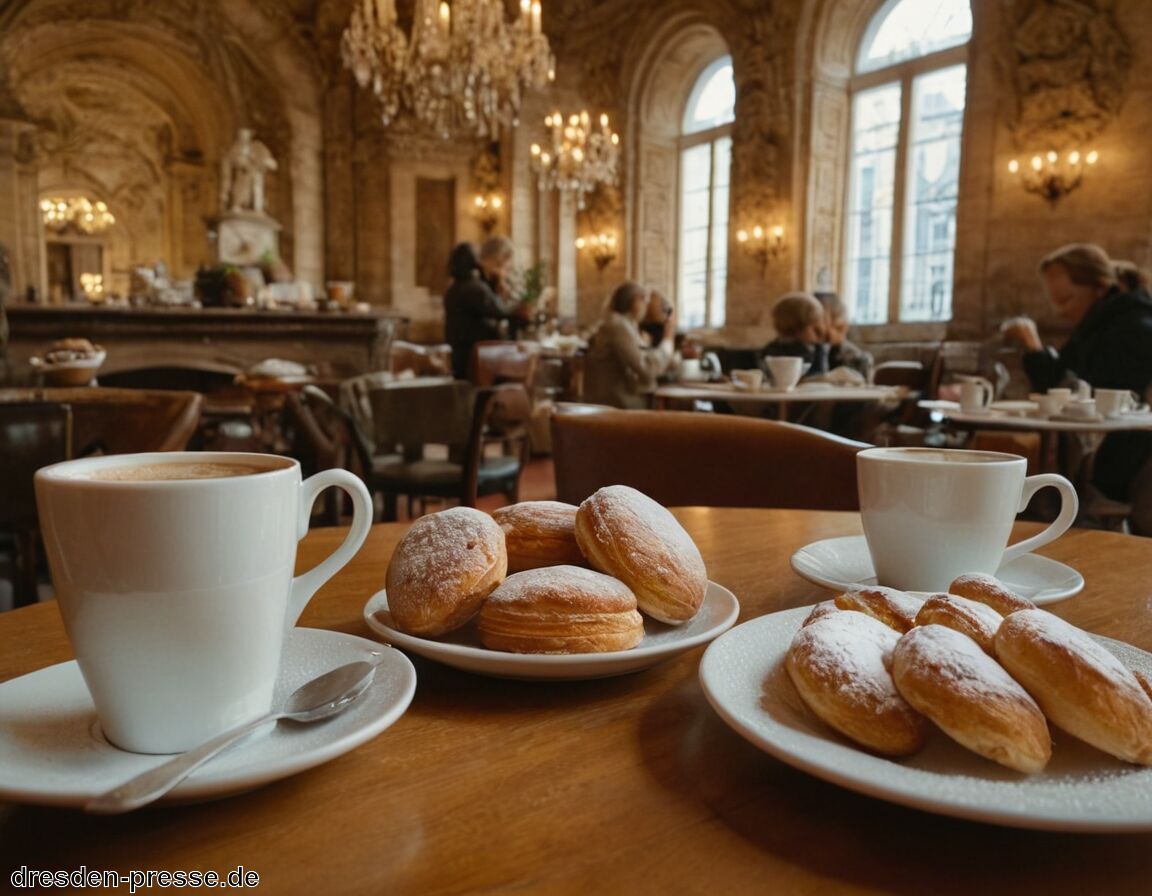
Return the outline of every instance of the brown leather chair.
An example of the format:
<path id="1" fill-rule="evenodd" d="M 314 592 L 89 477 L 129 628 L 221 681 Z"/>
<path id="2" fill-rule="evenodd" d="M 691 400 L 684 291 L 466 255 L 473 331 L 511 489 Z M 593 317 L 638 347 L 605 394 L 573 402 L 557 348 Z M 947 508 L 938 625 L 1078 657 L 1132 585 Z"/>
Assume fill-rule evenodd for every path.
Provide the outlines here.
<path id="1" fill-rule="evenodd" d="M 37 601 L 37 560 L 39 537 L 38 517 L 33 481 L 34 472 L 44 466 L 68 459 L 72 437 L 72 414 L 69 405 L 55 402 L 0 403 L 0 531 L 10 532 L 14 539 L 13 566 L 13 602 L 15 606 L 28 605 Z"/>
<path id="2" fill-rule="evenodd" d="M 628 484 L 667 506 L 775 507 L 838 510 L 858 510 L 855 454 L 869 445 L 799 425 L 756 418 L 692 412 L 608 410 L 602 412 L 556 413 L 552 419 L 553 447 L 558 500 L 577 504 L 601 487 L 614 484 Z"/>

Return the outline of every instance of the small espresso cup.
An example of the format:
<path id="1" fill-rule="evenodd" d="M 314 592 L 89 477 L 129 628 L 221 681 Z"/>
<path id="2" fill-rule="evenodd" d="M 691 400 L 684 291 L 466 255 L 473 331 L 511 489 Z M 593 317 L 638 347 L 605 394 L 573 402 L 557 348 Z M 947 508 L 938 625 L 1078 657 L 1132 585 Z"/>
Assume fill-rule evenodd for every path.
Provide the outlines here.
<path id="1" fill-rule="evenodd" d="M 731 371 L 731 378 L 734 383 L 751 391 L 756 391 L 760 389 L 763 383 L 764 377 L 764 372 L 759 369 L 740 369 Z"/>
<path id="2" fill-rule="evenodd" d="M 1037 404 L 1037 409 L 1040 416 L 1049 417 L 1059 415 L 1068 399 L 1046 393 L 1029 393 L 1029 399 Z"/>
<path id="3" fill-rule="evenodd" d="M 1102 416 L 1109 417 L 1119 416 L 1135 410 L 1139 403 L 1139 398 L 1135 393 L 1128 390 L 1099 388 L 1094 391 L 1097 410 Z"/>
<path id="4" fill-rule="evenodd" d="M 978 412 L 987 408 L 993 397 L 993 387 L 989 381 L 980 377 L 967 377 L 960 381 L 959 398 L 961 409 L 966 412 Z"/>
<path id="5" fill-rule="evenodd" d="M 857 455 L 858 486 L 863 528 L 879 584 L 908 591 L 945 591 L 958 575 L 974 572 L 993 574 L 1004 563 L 1057 539 L 1073 524 L 1079 500 L 1071 482 L 1055 473 L 1026 476 L 1026 459 L 1012 454 L 971 450 L 895 447 L 866 449 Z M 1023 510 L 1034 493 L 1049 485 L 1059 490 L 1063 504 L 1055 521 L 1039 534 L 1008 547 L 1008 540 L 1016 514 Z"/>
<path id="6" fill-rule="evenodd" d="M 270 711 L 284 640 L 315 591 L 349 561 L 364 541 L 372 523 L 371 498 L 360 478 L 344 470 L 326 470 L 302 481 L 299 463 L 289 458 L 248 453 L 174 452 L 86 458 L 48 466 L 35 474 L 35 488 L 46 553 L 63 621 L 106 739 L 122 749 L 143 753 L 176 753 Z M 307 533 L 314 500 L 329 486 L 340 487 L 352 497 L 353 521 L 341 546 L 311 570 L 293 578 L 298 541 Z"/>
<path id="7" fill-rule="evenodd" d="M 805 369 L 805 363 L 802 358 L 791 356 L 774 356 L 764 359 L 776 389 L 788 391 L 796 387 Z"/>

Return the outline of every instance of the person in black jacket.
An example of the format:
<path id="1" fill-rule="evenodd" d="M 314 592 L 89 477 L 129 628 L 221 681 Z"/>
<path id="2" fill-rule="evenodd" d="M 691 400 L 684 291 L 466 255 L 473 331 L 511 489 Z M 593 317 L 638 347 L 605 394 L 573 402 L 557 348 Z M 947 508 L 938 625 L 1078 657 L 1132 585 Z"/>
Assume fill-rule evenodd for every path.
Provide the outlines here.
<path id="1" fill-rule="evenodd" d="M 1033 320 L 1025 317 L 1009 321 L 1003 329 L 1003 338 L 1024 348 L 1023 364 L 1034 391 L 1044 391 L 1051 387 L 1085 381 L 1095 388 L 1126 389 L 1144 397 L 1152 381 L 1152 303 L 1146 278 L 1132 263 L 1113 261 L 1101 247 L 1091 244 L 1070 244 L 1048 255 L 1040 264 L 1041 278 L 1058 317 L 1072 326 L 1071 334 L 1060 351 L 1043 344 Z M 1093 468 L 1093 485 L 1108 498 L 1133 504 L 1132 531 L 1152 535 L 1152 432 L 1125 432 L 1109 434 L 1098 449 Z"/>
<path id="2" fill-rule="evenodd" d="M 504 338 L 500 328 L 500 321 L 512 316 L 517 302 L 503 298 L 502 292 L 507 268 L 515 252 L 512 243 L 504 237 L 493 237 L 482 244 L 478 255 L 470 243 L 460 243 L 451 251 L 448 268 L 452 281 L 444 296 L 445 316 L 445 341 L 451 346 L 454 378 L 469 379 L 472 350 L 477 342 Z"/>

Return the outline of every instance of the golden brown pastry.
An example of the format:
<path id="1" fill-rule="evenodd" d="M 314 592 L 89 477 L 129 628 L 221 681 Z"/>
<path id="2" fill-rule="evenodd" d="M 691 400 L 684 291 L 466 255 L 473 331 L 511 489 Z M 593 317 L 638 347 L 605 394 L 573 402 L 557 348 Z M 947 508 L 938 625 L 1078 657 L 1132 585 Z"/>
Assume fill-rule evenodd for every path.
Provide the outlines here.
<path id="1" fill-rule="evenodd" d="M 820 602 L 814 605 L 808 615 L 802 623 L 805 627 L 818 619 L 831 614 L 841 612 L 834 600 L 831 599 Z"/>
<path id="2" fill-rule="evenodd" d="M 1010 590 L 994 576 L 981 573 L 969 573 L 957 577 L 949 587 L 948 592 L 990 606 L 1003 616 L 1022 610 L 1035 608 L 1035 604 Z"/>
<path id="3" fill-rule="evenodd" d="M 507 561 L 503 530 L 488 514 L 472 508 L 457 507 L 421 517 L 414 523 L 397 546 L 389 563 L 386 579 L 388 605 L 394 622 L 403 631 L 417 636 L 436 637 L 461 626 L 473 616 L 490 593 L 506 577 Z"/>
<path id="4" fill-rule="evenodd" d="M 583 567 L 561 565 L 534 569 L 511 575 L 489 595 L 478 613 L 478 627 L 482 644 L 492 649 L 522 653 L 555 654 L 587 653 L 624 650 L 634 647 L 644 638 L 643 620 L 638 611 L 634 594 L 619 580 Z"/>
<path id="5" fill-rule="evenodd" d="M 679 624 L 694 617 L 702 604 L 707 586 L 707 575 L 702 557 L 691 537 L 668 510 L 646 495 L 628 486 L 615 485 L 601 488 L 579 506 L 576 521 L 576 541 L 593 568 L 621 580 L 634 592 L 640 611 L 664 623 Z"/>
<path id="6" fill-rule="evenodd" d="M 830 613 L 799 629 L 788 650 L 785 662 L 787 672 L 805 704 L 826 724 L 858 744 L 877 753 L 890 756 L 910 755 L 922 747 L 928 731 L 927 722 L 898 692 L 888 669 L 891 654 L 901 636 L 892 629 L 871 617 L 855 612 Z"/>
<path id="7" fill-rule="evenodd" d="M 966 635 L 941 625 L 929 624 L 915 628 L 900 638 L 893 652 L 892 675 L 899 692 L 909 703 L 960 744 L 984 757 L 1021 772 L 1032 774 L 1043 769 L 1051 757 L 1051 740 L 1044 714 L 1029 694 L 991 657 L 973 640 Z"/>
<path id="8" fill-rule="evenodd" d="M 957 595 L 940 593 L 932 595 L 921 606 L 915 621 L 918 626 L 935 624 L 942 625 L 966 635 L 978 644 L 985 653 L 995 657 L 994 637 L 1004 617 L 990 606 Z"/>
<path id="9" fill-rule="evenodd" d="M 922 600 L 897 589 L 881 586 L 866 586 L 845 591 L 834 598 L 837 607 L 843 610 L 854 610 L 868 615 L 900 633 L 906 632 L 915 625 L 915 618 L 921 607 Z"/>
<path id="10" fill-rule="evenodd" d="M 527 501 L 493 510 L 492 516 L 504 531 L 508 560 L 508 572 L 513 573 L 529 569 L 557 565 L 586 565 L 586 561 L 577 543 L 575 534 L 576 506 L 556 501 Z"/>
<path id="11" fill-rule="evenodd" d="M 1152 765 L 1152 701 L 1132 673 L 1115 656 L 1081 630 L 1046 611 L 1035 609 L 1016 612 L 1005 618 L 995 638 L 998 660 L 1033 696 L 1051 722 L 1076 737 L 1112 755 L 1141 765 Z"/>

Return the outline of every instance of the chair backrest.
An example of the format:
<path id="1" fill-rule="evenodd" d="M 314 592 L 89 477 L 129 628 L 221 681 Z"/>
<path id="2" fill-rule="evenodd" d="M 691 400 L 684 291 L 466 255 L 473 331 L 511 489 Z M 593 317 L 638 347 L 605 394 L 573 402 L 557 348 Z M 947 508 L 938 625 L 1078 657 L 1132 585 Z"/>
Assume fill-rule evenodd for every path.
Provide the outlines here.
<path id="1" fill-rule="evenodd" d="M 405 371 L 411 371 L 417 377 L 432 376 L 437 377 L 450 376 L 452 372 L 452 355 L 451 348 L 448 344 L 424 345 L 395 339 L 390 345 L 388 370 L 395 375 Z"/>
<path id="2" fill-rule="evenodd" d="M 371 409 L 376 445 L 402 445 L 405 455 L 416 456 L 426 444 L 439 444 L 462 448 L 468 443 L 473 421 L 474 388 L 468 381 L 429 379 L 398 381 L 369 389 L 368 399 Z"/>
<path id="3" fill-rule="evenodd" d="M 553 451 L 558 500 L 577 504 L 604 485 L 628 484 L 669 507 L 694 505 L 858 510 L 855 454 L 869 445 L 803 426 L 755 418 L 692 412 L 609 410 L 598 413 L 557 413 L 552 417 Z"/>
<path id="4" fill-rule="evenodd" d="M 471 362 L 471 378 L 477 386 L 490 386 L 509 382 L 520 383 L 531 389 L 533 385 L 541 349 L 538 343 L 507 341 L 482 341 L 474 344 Z"/>
<path id="5" fill-rule="evenodd" d="M 925 366 L 921 361 L 909 360 L 891 360 L 878 363 L 873 370 L 873 381 L 876 386 L 903 386 L 921 393 L 922 397 L 927 397 L 931 369 Z"/>
<path id="6" fill-rule="evenodd" d="M 72 413 L 69 405 L 55 402 L 0 403 L 0 476 L 0 528 L 26 528 L 35 526 L 37 518 L 33 481 L 35 471 L 47 465 L 68 459 L 72 437 Z"/>
<path id="7" fill-rule="evenodd" d="M 315 470 L 335 468 L 348 468 L 351 455 L 358 449 L 351 419 L 324 390 L 310 383 L 302 387 L 298 393 L 288 393 L 285 398 L 285 409 L 292 424 L 297 442 L 297 450 L 306 455 L 310 467 Z"/>

